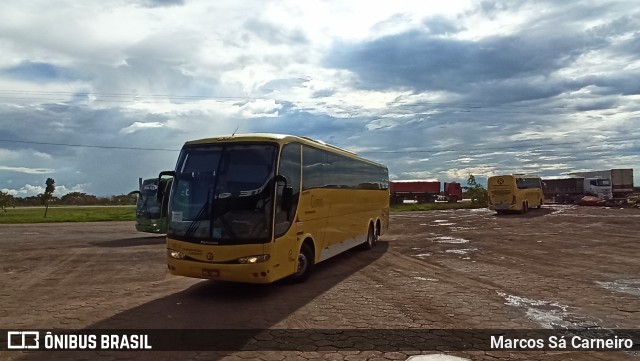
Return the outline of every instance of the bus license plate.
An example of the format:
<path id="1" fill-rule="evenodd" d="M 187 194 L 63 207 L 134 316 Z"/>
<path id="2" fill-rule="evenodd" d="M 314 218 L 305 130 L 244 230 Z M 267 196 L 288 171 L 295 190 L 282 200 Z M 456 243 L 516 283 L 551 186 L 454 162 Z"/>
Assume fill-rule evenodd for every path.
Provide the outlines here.
<path id="1" fill-rule="evenodd" d="M 213 269 L 202 269 L 202 275 L 208 277 L 218 277 L 219 275 L 219 270 Z"/>

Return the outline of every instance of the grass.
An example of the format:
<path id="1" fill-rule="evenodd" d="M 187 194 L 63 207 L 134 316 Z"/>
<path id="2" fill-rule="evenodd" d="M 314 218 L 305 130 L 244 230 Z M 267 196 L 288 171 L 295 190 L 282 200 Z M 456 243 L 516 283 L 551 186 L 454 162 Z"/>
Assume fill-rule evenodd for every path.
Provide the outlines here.
<path id="1" fill-rule="evenodd" d="M 461 209 L 465 209 L 484 208 L 470 202 L 447 203 L 445 202 L 437 202 L 435 203 L 409 203 L 394 205 L 391 206 L 391 211 L 405 212 L 412 211 L 429 211 L 438 210 Z"/>
<path id="2" fill-rule="evenodd" d="M 79 207 L 75 206 L 59 207 L 50 206 L 46 218 L 44 216 L 44 207 L 26 207 L 10 208 L 5 212 L 0 211 L 0 224 L 37 223 L 68 222 L 86 222 L 109 221 L 135 221 L 135 206 L 87 206 Z M 439 202 L 435 203 L 425 203 L 419 204 L 415 203 L 396 205 L 391 205 L 391 210 L 400 212 L 415 211 L 425 211 L 440 210 L 481 208 L 469 202 L 448 203 Z"/>
<path id="3" fill-rule="evenodd" d="M 107 221 L 135 221 L 135 206 L 111 206 L 79 207 L 70 206 L 68 207 L 51 207 L 50 205 L 46 218 L 44 217 L 45 207 L 40 207 L 10 208 L 5 212 L 0 211 L 0 224 L 35 223 L 68 222 L 84 222 Z"/>

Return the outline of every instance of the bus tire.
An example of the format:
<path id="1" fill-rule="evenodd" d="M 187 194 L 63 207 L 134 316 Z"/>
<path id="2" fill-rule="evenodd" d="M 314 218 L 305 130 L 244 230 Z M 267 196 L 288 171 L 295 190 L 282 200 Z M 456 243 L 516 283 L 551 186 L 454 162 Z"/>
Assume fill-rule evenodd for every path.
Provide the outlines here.
<path id="1" fill-rule="evenodd" d="M 367 234 L 367 238 L 365 242 L 361 245 L 364 250 L 369 250 L 373 248 L 376 245 L 377 241 L 377 234 L 372 224 L 370 224 L 369 227 Z"/>
<path id="2" fill-rule="evenodd" d="M 540 209 L 543 203 L 543 200 L 541 199 L 540 198 L 539 203 L 537 207 L 537 209 Z"/>
<path id="3" fill-rule="evenodd" d="M 295 273 L 291 276 L 291 280 L 297 283 L 306 281 L 310 276 L 312 271 L 315 264 L 314 259 L 314 255 L 312 250 L 308 243 L 304 243 L 301 248 L 298 257 L 297 268 Z"/>
<path id="4" fill-rule="evenodd" d="M 521 214 L 526 214 L 528 210 L 527 204 L 528 203 L 524 202 L 522 204 Z"/>

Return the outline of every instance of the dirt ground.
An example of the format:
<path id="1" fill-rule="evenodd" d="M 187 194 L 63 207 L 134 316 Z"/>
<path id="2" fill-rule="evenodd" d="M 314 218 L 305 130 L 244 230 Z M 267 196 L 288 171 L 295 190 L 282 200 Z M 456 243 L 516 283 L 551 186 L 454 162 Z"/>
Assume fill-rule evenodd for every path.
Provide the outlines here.
<path id="1" fill-rule="evenodd" d="M 392 350 L 387 343 L 388 330 L 439 329 L 640 329 L 640 209 L 625 209 L 550 205 L 523 215 L 497 216 L 487 209 L 391 213 L 391 228 L 372 251 L 353 250 L 317 266 L 314 274 L 305 284 L 241 285 L 177 277 L 166 272 L 164 238 L 136 232 L 131 222 L 38 224 L 34 225 L 0 225 L 0 329 L 254 329 L 362 329 L 363 348 L 325 343 L 311 336 L 305 350 L 221 352 L 205 351 L 112 351 L 40 352 L 0 351 L 0 360 L 79 359 L 160 359 L 289 360 L 312 359 L 341 360 L 402 360 L 417 354 L 445 353 L 476 360 L 640 360 L 639 352 L 483 351 L 458 351 L 445 348 Z"/>

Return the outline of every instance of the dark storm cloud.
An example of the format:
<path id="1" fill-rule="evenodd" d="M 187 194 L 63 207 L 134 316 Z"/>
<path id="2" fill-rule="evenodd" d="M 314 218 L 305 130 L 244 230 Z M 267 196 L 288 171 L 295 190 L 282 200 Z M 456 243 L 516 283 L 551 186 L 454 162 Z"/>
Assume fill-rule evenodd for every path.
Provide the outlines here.
<path id="1" fill-rule="evenodd" d="M 435 38 L 418 30 L 358 44 L 340 44 L 336 46 L 326 60 L 329 66 L 348 69 L 360 76 L 360 87 L 379 89 L 399 87 L 410 87 L 419 91 L 426 90 L 444 90 L 456 92 L 462 92 L 470 85 L 538 75 L 545 76 L 569 64 L 585 51 L 583 42 L 577 42 L 572 36 L 543 34 L 525 34 L 487 38 L 477 41 Z"/>
<path id="2" fill-rule="evenodd" d="M 342 142 L 348 134 L 360 133 L 365 131 L 366 120 L 359 118 L 347 119 L 334 117 L 327 114 L 316 114 L 296 107 L 292 104 L 288 102 L 283 102 L 278 118 L 264 118 L 252 119 L 251 123 L 251 131 L 260 132 L 290 134 L 303 136 L 307 136 L 327 142 L 336 145 L 344 146 L 348 144 Z"/>
<path id="3" fill-rule="evenodd" d="M 119 131 L 135 122 L 162 122 L 167 120 L 157 115 L 145 114 L 141 115 L 115 108 L 98 109 L 70 104 L 41 104 L 36 107 L 7 107 L 0 110 L 2 114 L 2 127 L 6 132 L 3 138 L 23 142 L 75 144 L 94 146 L 135 147 L 138 146 L 132 141 L 136 136 L 123 136 Z M 65 156 L 71 156 L 81 148 L 49 145 L 29 144 L 30 148 L 54 155 Z M 154 138 L 144 139 L 145 148 L 165 147 L 165 144 L 176 146 L 170 139 Z M 3 147 L 9 149 L 21 149 L 25 147 L 23 143 L 3 143 Z"/>
<path id="4" fill-rule="evenodd" d="M 417 92 L 442 90 L 459 94 L 464 102 L 500 103 L 551 98 L 557 95 L 593 85 L 592 92 L 600 94 L 638 94 L 640 83 L 636 81 L 640 72 L 632 68 L 608 68 L 595 74 L 577 73 L 563 75 L 560 71 L 571 68 L 585 56 L 600 56 L 605 63 L 614 61 L 634 63 L 640 53 L 640 42 L 637 30 L 640 25 L 640 12 L 629 14 L 615 10 L 617 4 L 561 4 L 549 2 L 547 11 L 531 19 L 516 31 L 502 35 L 470 40 L 442 37 L 440 33 L 453 33 L 462 30 L 451 20 L 436 17 L 424 19 L 425 30 L 416 30 L 356 43 L 336 43 L 324 61 L 328 66 L 352 71 L 357 77 L 353 87 L 378 90 L 397 89 L 412 89 Z M 479 4 L 468 16 L 481 14 L 485 17 L 506 16 L 514 11 L 531 11 L 525 2 L 502 3 L 485 1 Z M 625 14 L 621 16 L 611 16 L 612 11 Z M 590 21 L 600 24 L 590 27 L 586 25 Z"/>
<path id="5" fill-rule="evenodd" d="M 135 189 L 137 182 L 136 176 L 148 177 L 156 175 L 162 169 L 172 169 L 178 152 L 128 149 L 137 148 L 179 149 L 184 141 L 178 131 L 161 128 L 126 134 L 119 133 L 121 129 L 130 125 L 134 122 L 162 122 L 167 120 L 160 116 L 121 110 L 116 108 L 102 109 L 94 109 L 84 106 L 57 104 L 42 104 L 36 107 L 0 108 L 1 113 L 0 128 L 7 130 L 1 137 L 13 142 L 0 142 L 0 148 L 22 153 L 35 151 L 47 155 L 47 158 L 34 158 L 15 164 L 8 160 L 4 161 L 2 165 L 13 167 L 44 168 L 53 169 L 48 175 L 55 179 L 56 183 L 70 187 L 76 184 L 87 184 L 85 191 L 98 195 L 117 194 Z M 14 184 L 40 184 L 38 176 L 27 174 L 9 174 L 5 172 L 2 176 L 9 176 L 14 180 Z M 124 170 L 135 169 L 134 176 Z"/>
<path id="6" fill-rule="evenodd" d="M 599 100 L 601 99 L 595 99 L 590 101 L 588 100 L 583 100 L 575 105 L 575 110 L 580 111 L 586 111 L 597 110 L 610 109 L 616 107 L 616 101 L 607 99 Z"/>
<path id="7" fill-rule="evenodd" d="M 579 89 L 591 86 L 595 86 L 591 93 L 599 96 L 614 95 L 631 95 L 640 94 L 640 82 L 637 80 L 640 79 L 640 70 L 636 69 L 620 69 L 612 74 L 600 75 L 586 75 L 577 77 L 574 79 L 569 79 L 563 82 L 562 86 L 568 89 Z"/>

